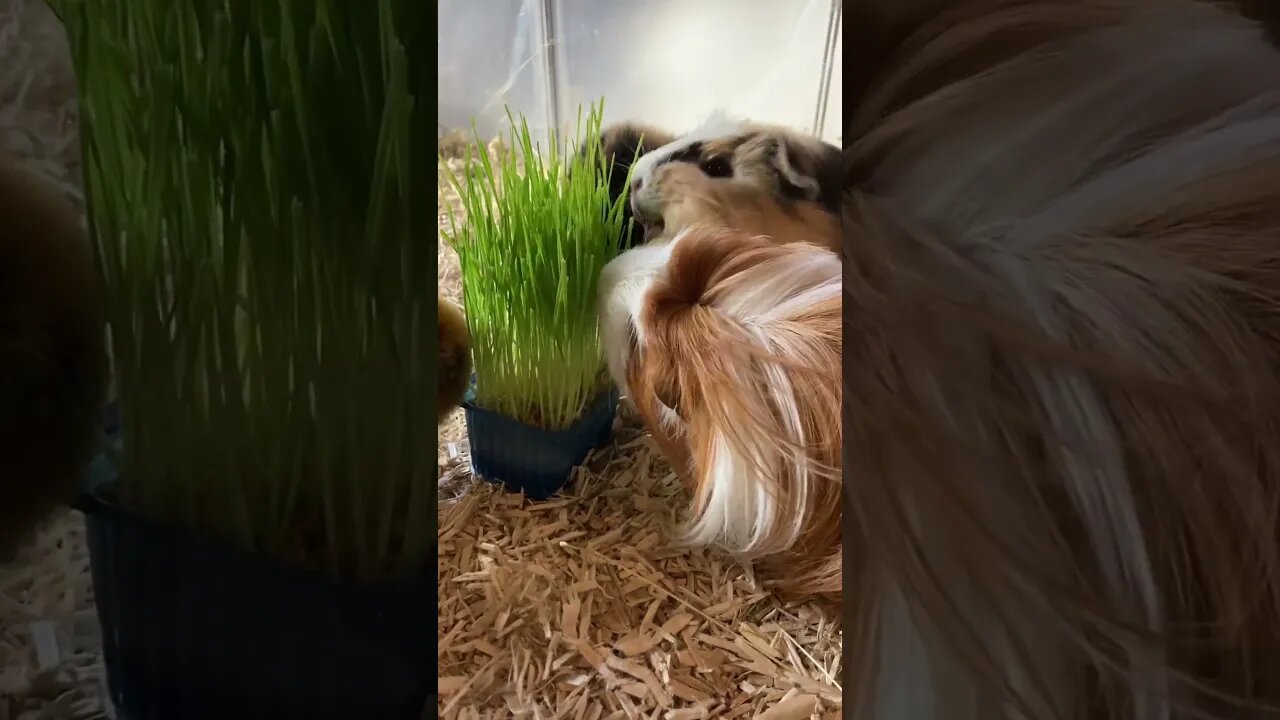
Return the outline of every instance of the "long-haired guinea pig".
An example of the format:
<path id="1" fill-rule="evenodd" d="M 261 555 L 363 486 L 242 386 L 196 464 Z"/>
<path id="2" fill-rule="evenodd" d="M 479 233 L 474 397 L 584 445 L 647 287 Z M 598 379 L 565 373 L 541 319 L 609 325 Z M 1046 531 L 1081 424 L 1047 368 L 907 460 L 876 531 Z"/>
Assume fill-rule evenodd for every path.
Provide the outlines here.
<path id="1" fill-rule="evenodd" d="M 610 372 L 694 497 L 682 539 L 692 544 L 716 546 L 743 557 L 756 559 L 783 595 L 839 603 L 841 591 L 840 467 L 841 265 L 839 256 L 808 242 L 782 244 L 735 229 L 698 226 L 682 231 L 668 243 L 646 245 L 623 253 L 606 266 L 601 277 L 601 333 Z"/>
<path id="2" fill-rule="evenodd" d="M 75 209 L 52 185 L 18 167 L 10 158 L 0 158 L 0 561 L 8 561 L 33 532 L 60 505 L 74 500 L 81 478 L 97 447 L 108 380 L 104 313 L 92 248 Z"/>
<path id="3" fill-rule="evenodd" d="M 465 317 L 460 307 L 439 294 L 438 315 L 438 341 L 439 345 L 438 364 L 438 423 L 442 421 L 462 403 L 469 384 L 472 368 L 470 335 Z"/>
<path id="4" fill-rule="evenodd" d="M 1280 49 L 1226 3 L 1185 0 L 927 0 L 938 12 L 923 15 L 874 66 L 846 116 L 847 163 L 844 427 L 850 585 L 844 608 L 856 618 L 845 679 L 854 718 L 934 720 L 1257 720 L 1280 714 Z M 848 25 L 847 46 L 867 47 L 878 28 L 871 22 Z M 877 0 L 858 7 L 897 13 L 900 0 Z"/>
<path id="5" fill-rule="evenodd" d="M 609 202 L 614 203 L 626 192 L 628 174 L 634 160 L 652 150 L 672 142 L 676 136 L 657 128 L 636 122 L 621 122 L 604 128 L 600 141 L 600 150 L 604 161 L 610 165 L 609 186 Z M 637 222 L 633 222 L 630 232 L 622 240 L 622 248 L 634 246 L 643 242 L 644 230 Z M 623 207 L 623 223 L 634 219 L 631 206 L 628 202 Z"/>
<path id="6" fill-rule="evenodd" d="M 658 166 L 650 175 L 650 181 L 637 191 L 631 201 L 636 216 L 645 228 L 647 242 L 652 242 L 671 237 L 688 228 L 700 224 L 722 226 L 772 238 L 779 242 L 802 241 L 817 244 L 839 253 L 842 234 L 839 217 L 815 201 L 783 199 L 758 184 L 733 178 L 710 176 L 691 163 L 673 162 Z"/>

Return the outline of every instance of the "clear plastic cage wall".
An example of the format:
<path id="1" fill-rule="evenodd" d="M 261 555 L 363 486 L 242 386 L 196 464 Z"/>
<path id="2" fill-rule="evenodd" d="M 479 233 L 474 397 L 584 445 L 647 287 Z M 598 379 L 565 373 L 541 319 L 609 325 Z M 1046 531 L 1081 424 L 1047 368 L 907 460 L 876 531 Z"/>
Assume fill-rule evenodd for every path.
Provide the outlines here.
<path id="1" fill-rule="evenodd" d="M 841 132 L 841 3 L 837 0 L 439 0 L 439 132 L 466 130 L 475 122 L 482 138 L 493 137 L 506 128 L 505 107 L 525 115 L 534 131 L 542 134 L 550 127 L 572 131 L 579 107 L 604 98 L 606 124 L 621 120 L 642 121 L 676 133 L 691 129 L 719 109 L 754 121 L 784 124 L 839 144 Z"/>

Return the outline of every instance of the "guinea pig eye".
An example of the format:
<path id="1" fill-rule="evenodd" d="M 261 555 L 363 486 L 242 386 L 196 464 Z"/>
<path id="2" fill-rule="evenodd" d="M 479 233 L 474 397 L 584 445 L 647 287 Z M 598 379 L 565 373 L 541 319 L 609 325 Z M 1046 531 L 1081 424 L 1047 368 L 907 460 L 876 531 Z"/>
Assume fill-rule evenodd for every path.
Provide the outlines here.
<path id="1" fill-rule="evenodd" d="M 709 177 L 724 178 L 731 177 L 733 173 L 733 169 L 728 160 L 723 157 L 714 157 L 702 161 L 700 165 L 701 170 Z"/>

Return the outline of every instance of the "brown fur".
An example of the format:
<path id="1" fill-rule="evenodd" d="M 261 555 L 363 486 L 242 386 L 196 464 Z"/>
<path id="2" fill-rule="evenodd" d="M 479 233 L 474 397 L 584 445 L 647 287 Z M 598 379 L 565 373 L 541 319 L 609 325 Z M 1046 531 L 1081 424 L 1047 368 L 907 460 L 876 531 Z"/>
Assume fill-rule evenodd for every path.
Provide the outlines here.
<path id="1" fill-rule="evenodd" d="M 693 515 L 700 515 L 710 490 L 714 438 L 719 436 L 744 457 L 757 450 L 779 473 L 760 467 L 779 514 L 756 555 L 766 576 L 787 596 L 821 600 L 838 605 L 841 593 L 841 547 L 839 465 L 841 443 L 839 373 L 841 350 L 841 302 L 838 292 L 767 326 L 773 347 L 762 347 L 729 308 L 795 262 L 826 251 L 805 243 L 783 244 L 734 229 L 697 227 L 683 235 L 676 244 L 664 271 L 646 294 L 638 323 L 648 339 L 643 348 L 634 346 L 628 372 L 630 394 L 649 431 L 695 496 Z M 787 374 L 802 419 L 803 443 L 784 424 L 769 379 L 771 369 Z M 815 469 L 808 501 L 801 504 L 794 491 L 799 464 L 810 463 Z M 794 543 L 785 536 L 784 523 L 798 517 L 803 531 Z M 677 427 L 661 418 L 658 401 L 675 411 L 681 418 Z"/>
<path id="2" fill-rule="evenodd" d="M 472 370 L 470 336 L 465 317 L 461 309 L 443 296 L 439 294 L 438 313 L 438 339 L 439 347 L 438 370 L 438 423 L 442 421 L 461 404 L 469 384 Z"/>
<path id="3" fill-rule="evenodd" d="M 644 215 L 660 218 L 661 233 L 668 238 L 696 224 L 723 226 L 784 241 L 801 241 L 814 243 L 837 253 L 840 249 L 841 229 L 839 218 L 812 201 L 781 201 L 773 194 L 750 182 L 710 178 L 693 165 L 685 163 L 667 163 L 654 172 L 653 181 L 637 195 L 636 203 Z"/>
<path id="4" fill-rule="evenodd" d="M 19 169 L 13 161 L 0 157 L 0 561 L 7 561 L 58 505 L 72 501 L 84 471 L 96 448 L 108 378 L 103 313 L 91 247 L 74 210 L 51 185 Z"/>
<path id="5" fill-rule="evenodd" d="M 1264 34 L 1222 5 L 1186 0 L 888 0 L 866 4 L 846 46 L 861 48 L 847 138 L 844 222 L 847 316 L 844 411 L 851 630 L 848 684 L 854 717 L 926 720 L 1160 720 L 1280 718 L 1280 308 L 1280 55 Z"/>

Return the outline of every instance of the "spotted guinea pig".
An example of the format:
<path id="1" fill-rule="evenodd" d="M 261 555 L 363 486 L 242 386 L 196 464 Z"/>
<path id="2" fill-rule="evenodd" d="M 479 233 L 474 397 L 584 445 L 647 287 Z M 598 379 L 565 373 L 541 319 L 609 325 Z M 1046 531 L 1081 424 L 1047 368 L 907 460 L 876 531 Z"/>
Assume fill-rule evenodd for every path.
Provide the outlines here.
<path id="1" fill-rule="evenodd" d="M 742 196 L 767 197 L 782 212 L 798 212 L 802 208 L 836 217 L 840 208 L 840 191 L 843 180 L 840 149 L 817 138 L 779 125 L 761 124 L 720 115 L 712 118 L 697 129 L 640 157 L 633 168 L 630 190 L 630 203 L 634 213 L 640 203 L 652 202 L 655 195 L 646 189 L 660 180 L 673 164 L 695 169 L 708 180 L 705 187 L 718 186 L 740 188 Z M 644 234 L 651 239 L 673 229 L 661 227 L 662 215 L 637 218 L 647 224 Z"/>
<path id="2" fill-rule="evenodd" d="M 614 124 L 605 130 L 602 137 L 602 152 L 612 163 L 610 202 L 616 201 L 627 189 L 624 184 L 635 157 L 628 202 L 625 210 L 626 218 L 636 220 L 631 233 L 624 241 L 624 249 L 674 231 L 653 225 L 645 227 L 641 217 L 636 216 L 636 198 L 661 168 L 672 163 L 681 163 L 696 168 L 708 178 L 733 181 L 737 186 L 752 186 L 772 196 L 781 207 L 792 207 L 794 203 L 812 203 L 811 208 L 834 214 L 838 214 L 841 182 L 840 152 L 838 148 L 815 137 L 778 125 L 755 123 L 717 113 L 695 130 L 680 136 L 646 125 L 630 122 Z"/>
<path id="3" fill-rule="evenodd" d="M 842 240 L 840 218 L 815 201 L 782 199 L 760 184 L 728 177 L 710 176 L 691 163 L 671 162 L 659 166 L 650 176 L 650 181 L 635 192 L 632 203 L 636 216 L 646 232 L 645 242 L 659 242 L 673 238 L 682 231 L 698 225 L 729 228 L 755 236 L 764 236 L 779 243 L 806 242 L 839 254 Z"/>

